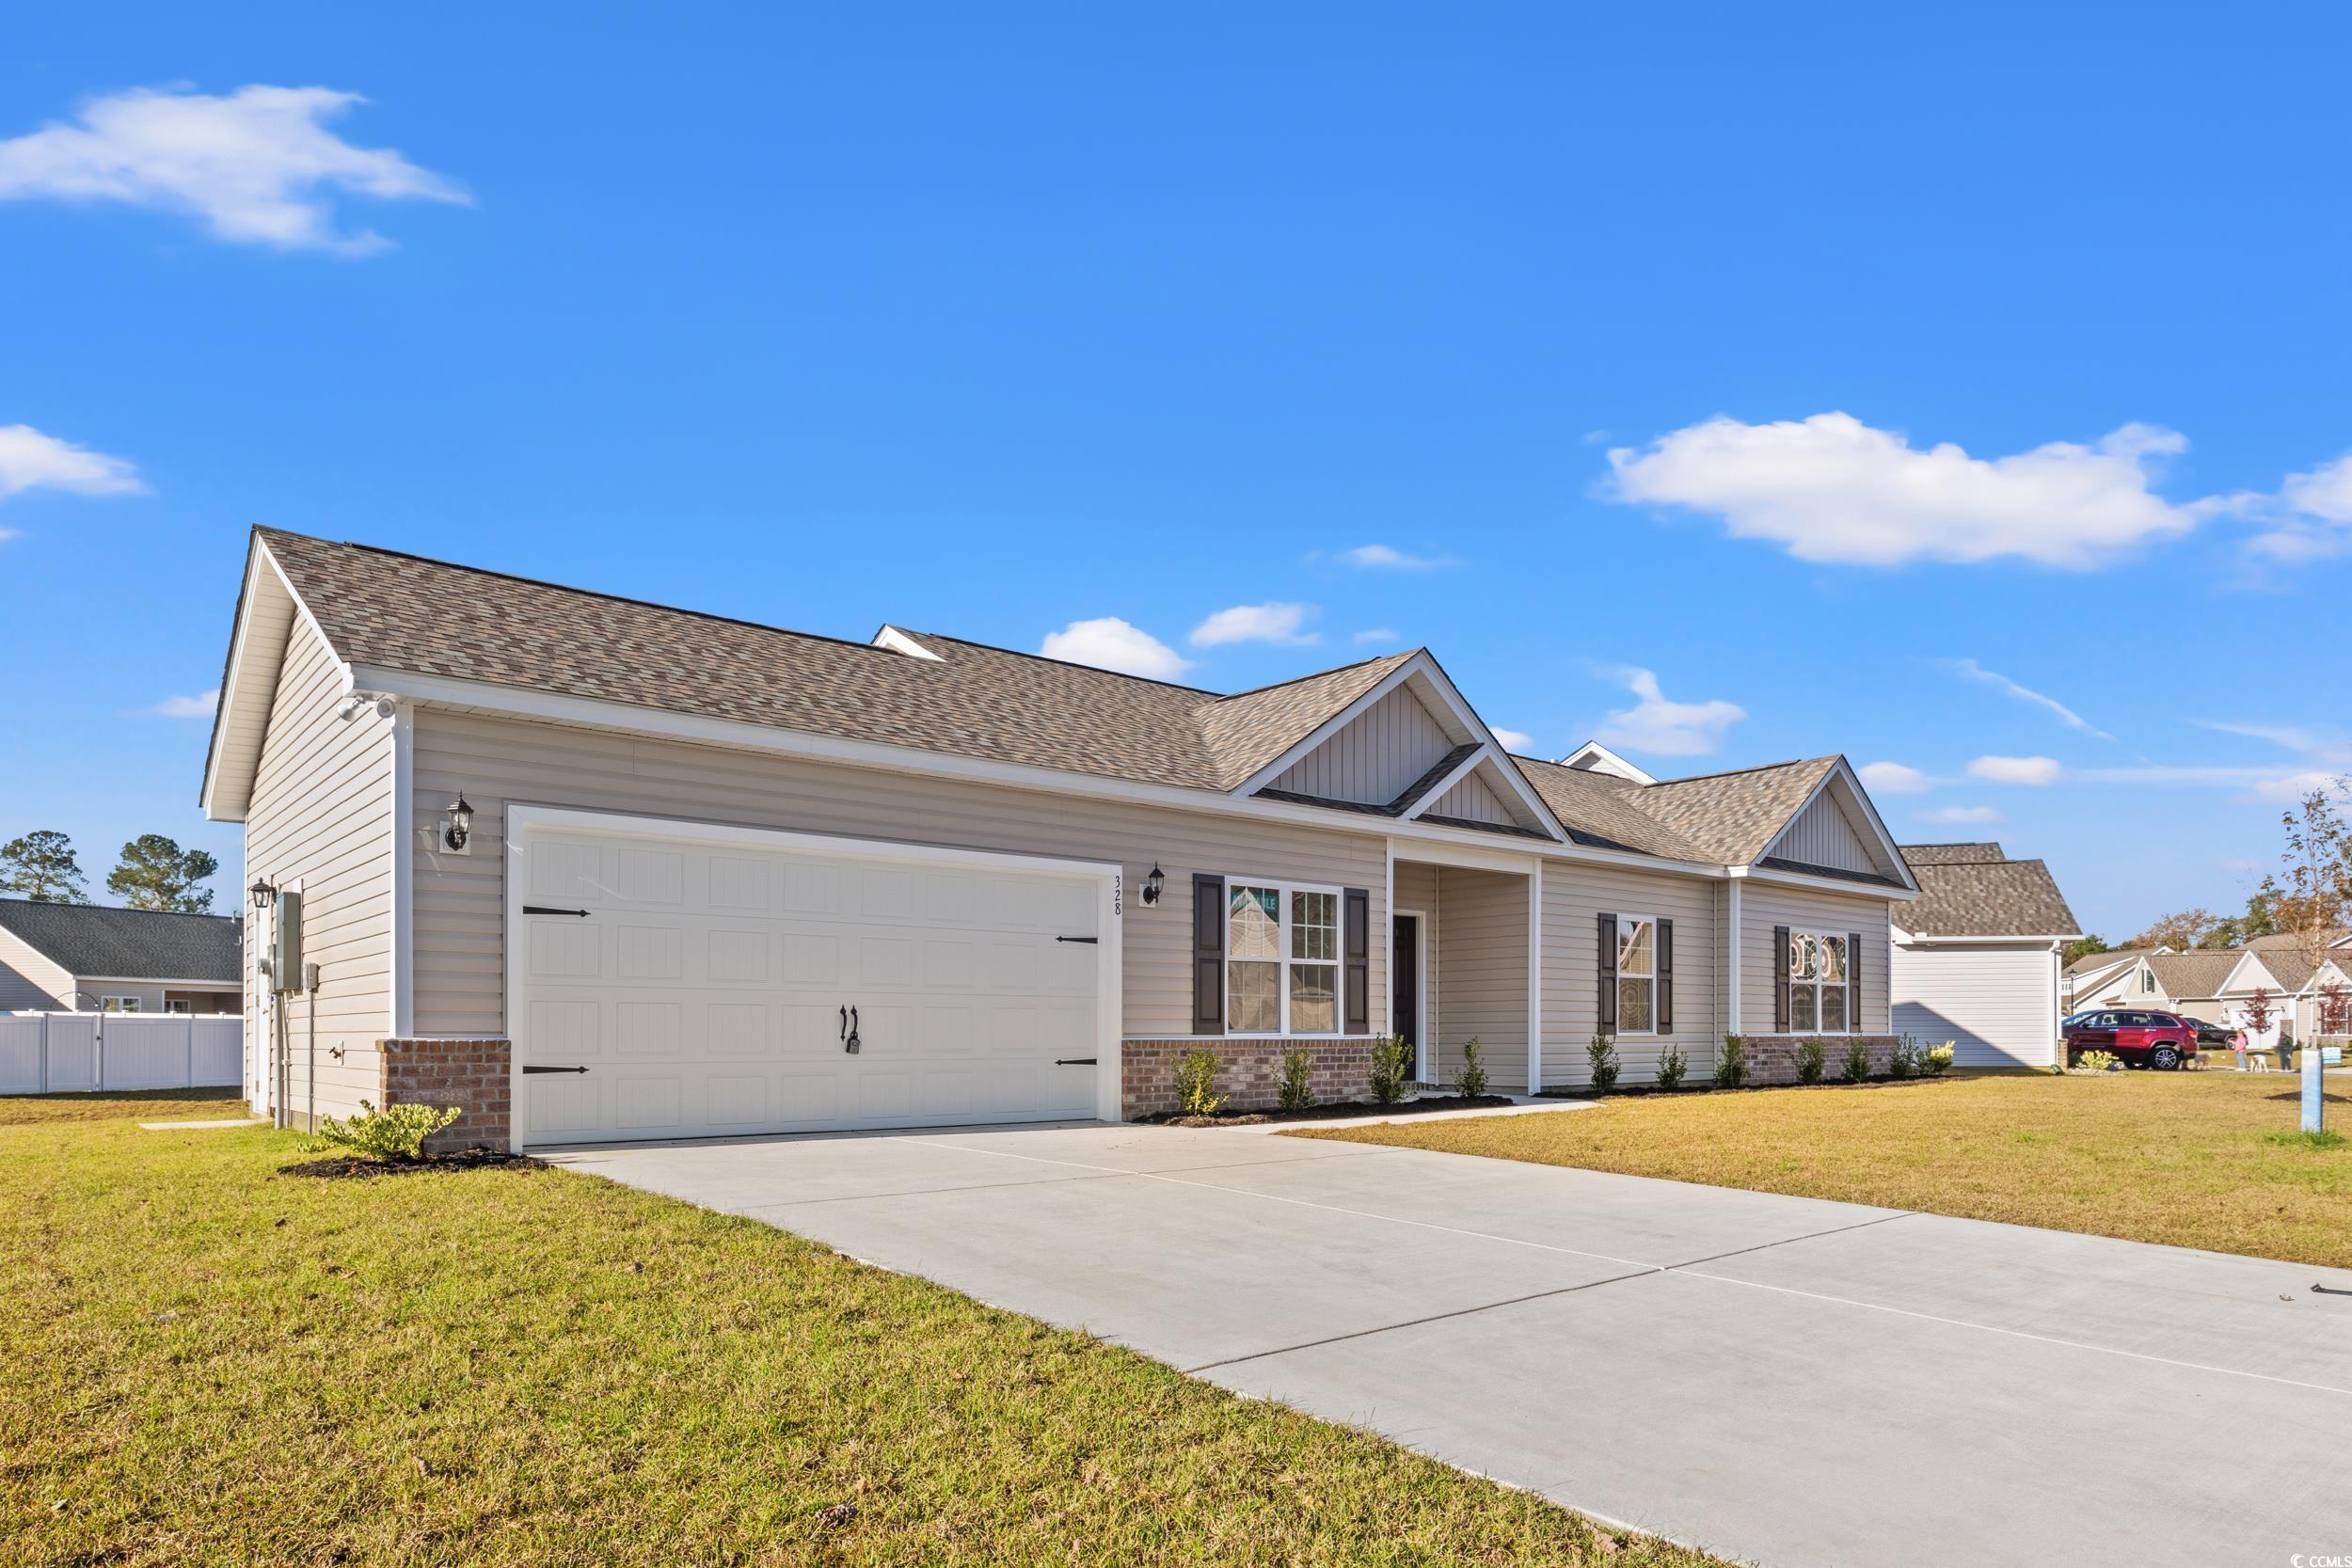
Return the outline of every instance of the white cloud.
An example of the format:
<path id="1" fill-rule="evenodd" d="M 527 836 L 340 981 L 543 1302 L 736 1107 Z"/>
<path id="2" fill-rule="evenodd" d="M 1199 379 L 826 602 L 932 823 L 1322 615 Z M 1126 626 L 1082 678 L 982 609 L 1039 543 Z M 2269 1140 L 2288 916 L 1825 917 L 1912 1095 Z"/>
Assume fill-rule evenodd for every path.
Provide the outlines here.
<path id="1" fill-rule="evenodd" d="M 1971 761 L 1965 768 L 1970 777 L 1992 783 L 2039 786 L 2053 784 L 2062 776 L 2064 769 L 2056 759 L 2045 756 L 2020 756 L 1982 755 Z"/>
<path id="2" fill-rule="evenodd" d="M 146 489 L 129 461 L 79 447 L 23 424 L 0 426 L 0 499 L 34 488 L 54 488 L 85 495 L 139 494 Z"/>
<path id="3" fill-rule="evenodd" d="M 1400 640 L 1399 635 L 1393 628 L 1382 626 L 1359 631 L 1353 634 L 1352 641 L 1359 645 L 1387 645 L 1395 643 Z"/>
<path id="4" fill-rule="evenodd" d="M 1993 686 L 2013 698 L 2046 710 L 2055 716 L 2066 726 L 2104 739 L 2114 739 L 2113 736 L 2092 725 L 2065 705 L 2051 697 L 2027 688 L 2001 673 L 1984 669 L 1973 657 L 1945 661 L 1947 667 L 1970 679 Z"/>
<path id="5" fill-rule="evenodd" d="M 151 711 L 159 716 L 173 718 L 210 718 L 216 712 L 219 695 L 218 689 L 194 695 L 178 695 L 167 697 L 155 705 Z"/>
<path id="6" fill-rule="evenodd" d="M 1915 450 L 1900 433 L 1872 428 L 1840 411 L 1755 426 L 1723 416 L 1670 433 L 1645 449 L 1616 448 L 1609 451 L 1614 499 L 1684 508 L 1720 516 L 1733 536 L 1769 540 L 1805 561 L 1890 566 L 1919 560 L 1971 562 L 2010 556 L 2065 569 L 2093 567 L 2145 540 L 2188 531 L 2203 515 L 2198 507 L 2175 505 L 2152 492 L 2156 460 L 2185 449 L 2183 436 L 2157 427 L 2129 423 L 2090 446 L 2059 441 L 2010 456 L 1978 459 L 1951 443 Z"/>
<path id="7" fill-rule="evenodd" d="M 1686 756 L 1712 753 L 1730 724 L 1746 717 L 1744 708 L 1722 699 L 1694 705 L 1665 700 L 1654 672 L 1632 666 L 1613 673 L 1641 701 L 1630 708 L 1610 711 L 1596 738 L 1608 747 L 1663 755 Z"/>
<path id="8" fill-rule="evenodd" d="M 181 90 L 138 88 L 93 100 L 81 110 L 78 124 L 59 122 L 0 143 L 0 198 L 111 201 L 194 214 L 221 240 L 357 255 L 382 248 L 390 243 L 371 231 L 339 234 L 328 193 L 336 189 L 388 200 L 415 199 L 467 203 L 471 199 L 459 186 L 389 150 L 357 148 L 323 128 L 363 98 L 322 87 L 284 87 L 255 85 L 220 97 Z"/>
<path id="9" fill-rule="evenodd" d="M 2352 551 L 2352 453 L 2347 453 L 2310 472 L 2288 475 L 2276 495 L 2240 494 L 2220 504 L 2230 512 L 2257 520 L 2265 529 L 2250 541 L 2250 547 L 2260 554 L 2285 561 L 2305 560 Z"/>
<path id="10" fill-rule="evenodd" d="M 1302 604 L 1271 602 L 1258 605 L 1234 606 L 1214 613 L 1192 630 L 1188 639 L 1194 646 L 1203 647 L 1259 641 L 1282 645 L 1304 645 L 1319 641 L 1319 634 L 1301 631 L 1301 626 L 1313 609 Z"/>
<path id="11" fill-rule="evenodd" d="M 2303 799 L 2315 791 L 2331 794 L 2337 793 L 2344 782 L 2341 774 L 2315 771 L 2303 771 L 2258 782 L 2253 786 L 2254 796 L 2266 800 L 2293 802 Z"/>
<path id="12" fill-rule="evenodd" d="M 2352 743 L 2342 731 L 2331 726 L 2324 730 L 2254 722 L 2195 720 L 2190 721 L 2198 726 L 2217 733 L 2262 740 L 2302 756 L 2306 760 L 2352 771 Z"/>
<path id="13" fill-rule="evenodd" d="M 1358 568 L 1414 571 L 1436 569 L 1458 564 L 1454 559 L 1441 557 L 1416 557 L 1381 544 L 1369 544 L 1342 552 L 1341 560 Z"/>
<path id="14" fill-rule="evenodd" d="M 0 544 L 11 541 L 21 536 L 20 531 L 12 529 L 0 528 Z"/>
<path id="15" fill-rule="evenodd" d="M 2002 820 L 2002 814 L 1993 807 L 1979 806 L 1952 806 L 1931 809 L 1918 814 L 1918 820 L 1942 825 L 1991 824 Z"/>
<path id="16" fill-rule="evenodd" d="M 1882 761 L 1864 765 L 1857 769 L 1858 776 L 1867 790 L 1873 793 L 1890 795 L 1921 793 L 1931 787 L 1932 781 L 1919 769 L 1891 761 Z"/>
<path id="17" fill-rule="evenodd" d="M 1523 754 L 1529 754 L 1534 744 L 1534 737 L 1526 733 L 1507 728 L 1489 726 L 1489 732 L 1497 742 L 1508 752 Z"/>
<path id="18" fill-rule="evenodd" d="M 1066 627 L 1044 637 L 1040 652 L 1045 657 L 1154 679 L 1170 680 L 1191 668 L 1191 662 L 1161 641 L 1117 616 L 1070 622 Z"/>

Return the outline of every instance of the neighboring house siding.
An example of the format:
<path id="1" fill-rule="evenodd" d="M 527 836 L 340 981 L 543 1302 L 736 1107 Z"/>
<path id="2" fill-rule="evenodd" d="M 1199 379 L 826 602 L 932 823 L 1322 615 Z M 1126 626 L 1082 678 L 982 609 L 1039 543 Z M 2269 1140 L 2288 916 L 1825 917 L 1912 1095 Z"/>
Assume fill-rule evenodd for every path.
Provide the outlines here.
<path id="1" fill-rule="evenodd" d="M 1528 879 L 1524 875 L 1443 866 L 1436 869 L 1447 923 L 1441 944 L 1447 979 L 1447 1004 L 1436 1034 L 1435 1081 L 1451 1085 L 1461 1070 L 1464 1043 L 1476 1037 L 1493 1088 L 1517 1091 L 1527 1087 Z"/>
<path id="2" fill-rule="evenodd" d="M 428 828 L 460 790 L 477 810 L 472 854 L 417 853 L 414 939 L 415 1031 L 423 1035 L 503 1035 L 503 860 L 505 803 L 511 801 L 1121 863 L 1127 868 L 1124 928 L 1124 1035 L 1155 1040 L 1190 1035 L 1192 1016 L 1192 874 L 1268 878 L 1368 890 L 1374 934 L 1369 979 L 1377 1020 L 1385 1011 L 1386 847 L 1383 836 L 1010 788 L 421 707 L 415 716 L 413 823 Z M 1138 897 L 1141 879 L 1156 862 L 1168 878 L 1161 904 L 1146 909 Z"/>
<path id="3" fill-rule="evenodd" d="M 1474 773 L 1463 778 L 1444 793 L 1429 809 L 1434 814 L 1470 821 L 1509 824 L 1515 819 L 1493 790 Z"/>
<path id="4" fill-rule="evenodd" d="M 337 663 L 306 622 L 294 623 L 273 702 L 246 821 L 246 874 L 303 891 L 305 957 L 321 967 L 316 1019 L 317 1103 L 320 1114 L 349 1114 L 359 1099 L 378 1096 L 377 1042 L 389 1033 L 391 740 L 389 721 L 369 710 L 350 721 L 336 716 L 342 686 Z M 305 1073 L 310 1055 L 311 997 L 294 994 L 283 1002 L 291 1063 L 289 1108 L 298 1116 L 311 1100 Z M 248 1062 L 265 1062 L 264 1010 L 248 963 L 246 1006 Z"/>
<path id="5" fill-rule="evenodd" d="M 72 1009 L 72 1005 L 68 999 L 75 982 L 64 970 L 8 931 L 0 931 L 0 1011 Z"/>
<path id="6" fill-rule="evenodd" d="M 1428 1066 L 1435 1069 L 1440 1024 L 1442 986 L 1441 885 L 1438 867 L 1424 863 L 1398 861 L 1393 867 L 1395 909 L 1414 911 L 1422 915 L 1421 938 L 1424 983 L 1422 1008 L 1425 1045 L 1428 1049 Z M 1391 988 L 1383 988 L 1375 1015 L 1385 1020 L 1393 998 Z"/>
<path id="7" fill-rule="evenodd" d="M 1658 1060 L 1670 1045 L 1679 1046 L 1695 1076 L 1711 1070 L 1720 1025 L 1718 894 L 1715 884 L 1693 879 L 1657 876 L 1628 868 L 1573 867 L 1548 863 L 1544 876 L 1544 1085 L 1550 1087 L 1584 1085 L 1591 1082 L 1586 1047 L 1599 1027 L 1599 914 L 1642 914 L 1674 921 L 1674 1027 L 1670 1033 L 1616 1037 L 1624 1084 L 1653 1082 Z"/>
<path id="8" fill-rule="evenodd" d="M 1894 1029 L 1933 1046 L 1948 1040 L 1956 1043 L 1956 1065 L 1967 1067 L 2049 1066 L 2053 1062 L 2057 1025 L 2054 954 L 2047 944 L 1996 943 L 1959 945 L 1941 943 L 1922 946 L 1898 946 L 1893 949 Z"/>
<path id="9" fill-rule="evenodd" d="M 1861 833 L 1829 792 L 1824 792 L 1793 820 L 1772 851 L 1774 856 L 1813 865 L 1865 872 L 1881 869 Z"/>
<path id="10" fill-rule="evenodd" d="M 1772 1034 L 1774 1024 L 1774 981 L 1786 960 L 1773 947 L 1773 927 L 1780 926 L 1834 933 L 1858 933 L 1862 939 L 1863 1002 L 1856 1031 L 1871 1035 L 1890 1033 L 1888 905 L 1880 900 L 1769 883 L 1750 879 L 1742 891 L 1740 989 L 1742 1034 Z"/>
<path id="11" fill-rule="evenodd" d="M 1401 686 L 1379 700 L 1275 780 L 1273 787 L 1330 799 L 1383 804 L 1394 800 L 1454 745 L 1453 740 L 1408 688 Z"/>

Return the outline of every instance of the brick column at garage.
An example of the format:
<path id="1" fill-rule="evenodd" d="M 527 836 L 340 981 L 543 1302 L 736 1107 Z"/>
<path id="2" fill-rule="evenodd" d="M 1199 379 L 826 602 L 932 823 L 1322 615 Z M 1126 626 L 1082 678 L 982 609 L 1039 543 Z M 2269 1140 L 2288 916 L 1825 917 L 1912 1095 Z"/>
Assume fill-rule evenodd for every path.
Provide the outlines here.
<path id="1" fill-rule="evenodd" d="M 427 1140 L 426 1152 L 443 1152 L 481 1147 L 502 1150 L 512 1148 L 511 1043 L 503 1037 L 468 1038 L 389 1038 L 380 1041 L 379 1105 L 416 1103 L 461 1109 L 458 1119 Z"/>

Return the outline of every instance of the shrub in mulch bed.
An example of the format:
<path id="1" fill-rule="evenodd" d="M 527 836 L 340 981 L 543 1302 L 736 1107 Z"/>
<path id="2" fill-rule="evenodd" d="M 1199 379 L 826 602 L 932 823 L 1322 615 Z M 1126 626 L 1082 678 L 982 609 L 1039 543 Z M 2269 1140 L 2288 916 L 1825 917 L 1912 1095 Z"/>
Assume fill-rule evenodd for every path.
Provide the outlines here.
<path id="1" fill-rule="evenodd" d="M 1375 1115 L 1386 1117 L 1413 1115 L 1438 1111 L 1497 1107 L 1516 1103 L 1510 1097 L 1492 1095 L 1428 1098 L 1382 1105 L 1367 1101 L 1327 1103 L 1297 1111 L 1226 1112 L 1209 1116 L 1189 1116 L 1180 1112 L 1157 1112 L 1136 1118 L 1141 1123 L 1183 1127 L 1231 1127 L 1279 1122 L 1307 1121 Z"/>
<path id="2" fill-rule="evenodd" d="M 484 1168 L 532 1170 L 548 1168 L 544 1162 L 529 1156 L 478 1147 L 470 1149 L 430 1155 L 414 1160 L 386 1160 L 341 1153 L 279 1167 L 278 1175 L 335 1180 L 365 1180 L 437 1171 L 458 1171 Z"/>

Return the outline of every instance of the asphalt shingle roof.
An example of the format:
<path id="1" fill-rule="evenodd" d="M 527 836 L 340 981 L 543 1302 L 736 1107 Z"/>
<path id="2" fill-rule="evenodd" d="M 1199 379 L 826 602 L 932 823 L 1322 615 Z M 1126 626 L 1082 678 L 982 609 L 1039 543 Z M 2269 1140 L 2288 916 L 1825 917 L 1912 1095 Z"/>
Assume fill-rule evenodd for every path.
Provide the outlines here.
<path id="1" fill-rule="evenodd" d="M 1827 756 L 1663 782 L 1641 789 L 1641 808 L 1698 847 L 1708 860 L 1734 865 L 1753 863 L 1834 768 L 1837 758 Z"/>
<path id="2" fill-rule="evenodd" d="M 1997 846 L 1902 846 L 1902 850 L 1921 895 L 1896 921 L 1915 935 L 1947 937 L 2023 935 L 2052 936 L 2077 934 L 2080 928 L 2042 860 L 1940 858 L 1938 851 L 1956 849 L 1997 850 Z"/>
<path id="3" fill-rule="evenodd" d="M 2082 957 L 2068 965 L 2065 973 L 2071 975 L 2081 976 L 2102 972 L 2153 954 L 2153 948 L 2130 948 L 2126 949 L 2113 949 Z"/>
<path id="4" fill-rule="evenodd" d="M 0 927 L 73 975 L 127 979 L 182 979 L 237 983 L 242 975 L 242 921 L 238 917 L 178 913 L 0 898 Z"/>
<path id="5" fill-rule="evenodd" d="M 2181 953 L 2150 955 L 2145 960 L 2167 995 L 2177 1000 L 2215 996 L 2242 956 L 2238 951 L 2226 949 L 2202 949 Z"/>
<path id="6" fill-rule="evenodd" d="M 1995 842 L 1908 845 L 1899 847 L 1904 859 L 1915 869 L 1920 865 L 2001 863 L 2008 859 L 2001 845 Z"/>
<path id="7" fill-rule="evenodd" d="M 1646 810 L 1648 791 L 1657 788 L 1616 777 L 1531 758 L 1515 758 L 1522 773 L 1578 843 L 1588 847 L 1626 850 L 1690 862 L 1708 862 L 1708 856 L 1696 843 Z"/>

